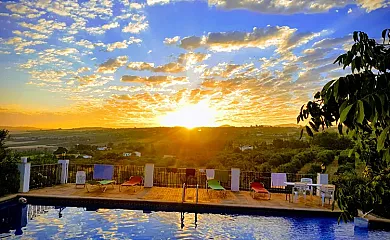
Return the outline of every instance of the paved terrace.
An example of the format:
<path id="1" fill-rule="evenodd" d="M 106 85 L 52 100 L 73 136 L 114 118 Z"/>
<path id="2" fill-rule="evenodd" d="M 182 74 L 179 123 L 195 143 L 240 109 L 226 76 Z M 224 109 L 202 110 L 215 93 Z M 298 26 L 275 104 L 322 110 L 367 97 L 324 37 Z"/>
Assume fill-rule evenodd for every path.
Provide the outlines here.
<path id="1" fill-rule="evenodd" d="M 121 193 L 117 184 L 113 189 L 110 185 L 104 193 L 97 187 L 92 187 L 88 186 L 90 192 L 80 186 L 76 189 L 75 184 L 64 184 L 52 187 L 48 187 L 41 189 L 32 190 L 28 193 L 18 194 L 27 197 L 45 197 L 77 199 L 106 199 L 126 201 L 140 201 L 160 203 L 181 203 L 182 197 L 182 188 L 177 188 L 155 187 L 151 188 L 137 187 L 121 188 Z M 331 212 L 331 205 L 327 204 L 322 208 L 319 196 L 307 196 L 306 201 L 300 196 L 298 202 L 291 203 L 285 200 L 287 195 L 279 193 L 272 193 L 271 200 L 267 200 L 267 196 L 256 195 L 256 199 L 253 199 L 249 191 L 245 191 L 235 192 L 227 191 L 226 197 L 221 197 L 219 193 L 211 190 L 207 192 L 206 189 L 199 189 L 198 201 L 200 205 L 247 207 L 254 208 L 267 209 L 294 210 L 312 212 Z M 187 188 L 185 202 L 188 203 L 195 203 L 196 188 Z M 337 208 L 334 212 L 340 212 Z"/>

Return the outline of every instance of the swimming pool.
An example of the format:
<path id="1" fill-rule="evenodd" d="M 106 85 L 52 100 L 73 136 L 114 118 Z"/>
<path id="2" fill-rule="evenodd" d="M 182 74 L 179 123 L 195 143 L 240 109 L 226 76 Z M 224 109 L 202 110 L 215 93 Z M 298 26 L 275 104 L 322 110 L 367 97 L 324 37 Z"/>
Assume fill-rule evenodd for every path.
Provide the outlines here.
<path id="1" fill-rule="evenodd" d="M 140 210 L 106 209 L 90 209 L 71 207 L 47 207 L 27 205 L 20 216 L 28 221 L 21 224 L 23 229 L 9 231 L 0 235 L 12 239 L 132 239 L 301 239 L 390 239 L 390 232 L 378 231 L 354 230 L 353 224 L 337 224 L 337 219 L 331 218 L 323 218 L 267 216 L 252 216 L 244 215 L 179 213 L 175 212 L 144 212 Z"/>

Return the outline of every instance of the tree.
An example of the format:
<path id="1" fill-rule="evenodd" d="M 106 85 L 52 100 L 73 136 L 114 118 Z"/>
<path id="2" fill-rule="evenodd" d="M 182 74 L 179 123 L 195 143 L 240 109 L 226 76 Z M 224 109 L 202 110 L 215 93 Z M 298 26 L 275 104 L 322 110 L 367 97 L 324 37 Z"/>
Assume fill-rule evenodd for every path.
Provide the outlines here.
<path id="1" fill-rule="evenodd" d="M 64 147 L 58 147 L 56 151 L 55 151 L 52 153 L 56 155 L 66 153 L 69 151 Z"/>
<path id="2" fill-rule="evenodd" d="M 0 130 L 0 162 L 6 158 L 6 152 L 5 141 L 7 138 L 9 132 L 7 131 L 9 130 L 2 129 L 4 130 Z"/>
<path id="3" fill-rule="evenodd" d="M 337 125 L 340 134 L 343 134 L 343 128 L 346 128 L 346 133 L 356 141 L 356 147 L 350 152 L 350 156 L 354 155 L 356 159 L 364 162 L 366 166 L 362 179 L 357 179 L 354 185 L 354 191 L 345 188 L 351 186 L 345 178 L 341 180 L 339 190 L 335 193 L 339 207 L 344 211 L 343 218 L 350 218 L 357 213 L 357 207 L 365 212 L 370 206 L 374 208 L 382 203 L 389 205 L 388 201 L 384 201 L 383 197 L 390 194 L 384 186 L 388 186 L 390 182 L 389 166 L 390 158 L 390 75 L 390 29 L 386 29 L 382 32 L 383 44 L 378 43 L 373 39 L 369 39 L 367 34 L 363 32 L 353 32 L 353 38 L 354 44 L 348 52 L 340 56 L 334 61 L 345 68 L 350 67 L 352 73 L 338 79 L 329 81 L 323 88 L 321 92 L 316 93 L 313 100 L 302 106 L 296 122 L 309 119 L 309 123 L 305 128 L 309 135 L 313 137 L 313 131 L 317 132 L 326 128 Z M 358 202 L 346 201 L 356 192 L 364 192 L 365 194 L 351 197 L 364 197 Z M 351 175 L 356 178 L 361 176 Z"/>

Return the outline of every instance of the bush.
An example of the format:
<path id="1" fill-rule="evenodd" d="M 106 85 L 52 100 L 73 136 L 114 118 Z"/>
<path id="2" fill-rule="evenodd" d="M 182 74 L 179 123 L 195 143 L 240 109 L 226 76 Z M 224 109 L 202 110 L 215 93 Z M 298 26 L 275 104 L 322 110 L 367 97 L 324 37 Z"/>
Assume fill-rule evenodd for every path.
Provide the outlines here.
<path id="1" fill-rule="evenodd" d="M 324 163 L 324 165 L 328 165 L 334 161 L 336 153 L 334 150 L 323 150 L 318 153 L 316 157 L 318 163 Z"/>
<path id="2" fill-rule="evenodd" d="M 18 192 L 20 184 L 19 175 L 19 170 L 18 172 L 17 164 L 14 162 L 2 161 L 4 162 L 0 162 L 0 196 L 1 196 Z"/>

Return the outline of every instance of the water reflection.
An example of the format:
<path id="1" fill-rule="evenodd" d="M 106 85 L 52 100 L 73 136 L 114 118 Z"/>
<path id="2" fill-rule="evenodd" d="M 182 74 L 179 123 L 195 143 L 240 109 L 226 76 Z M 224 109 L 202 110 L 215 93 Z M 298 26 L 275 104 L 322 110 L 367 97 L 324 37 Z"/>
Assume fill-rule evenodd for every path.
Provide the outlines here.
<path id="1" fill-rule="evenodd" d="M 390 233 L 378 231 L 354 231 L 352 224 L 345 224 L 337 225 L 337 219 L 325 218 L 283 217 L 209 214 L 166 212 L 150 212 L 116 209 L 108 209 L 41 206 L 25 205 L 18 204 L 4 211 L 0 209 L 0 226 L 2 237 L 16 238 L 23 233 L 23 238 L 36 239 L 66 239 L 70 238 L 79 239 L 96 239 L 100 238 L 115 239 L 131 239 L 136 238 L 149 239 L 153 238 L 164 239 L 172 238 L 177 239 L 183 238 L 190 239 L 206 239 L 210 238 L 227 239 L 235 238 L 246 239 L 353 239 L 357 238 L 372 239 L 390 239 Z"/>

